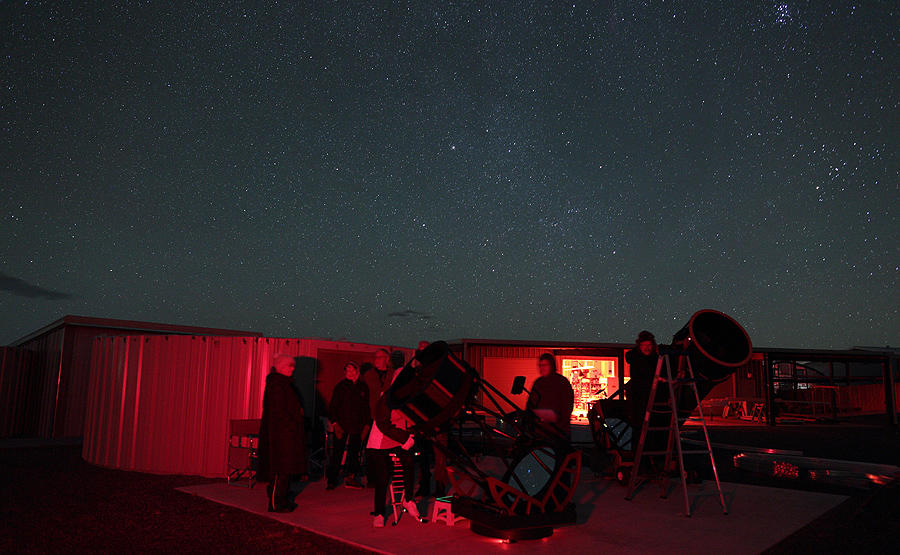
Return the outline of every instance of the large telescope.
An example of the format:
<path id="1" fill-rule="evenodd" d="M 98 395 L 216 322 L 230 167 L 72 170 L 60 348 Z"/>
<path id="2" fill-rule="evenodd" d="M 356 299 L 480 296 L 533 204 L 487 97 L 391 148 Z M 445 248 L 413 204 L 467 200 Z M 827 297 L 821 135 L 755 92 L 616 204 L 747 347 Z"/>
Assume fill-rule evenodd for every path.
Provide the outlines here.
<path id="1" fill-rule="evenodd" d="M 696 312 L 689 321 L 673 338 L 673 346 L 685 348 L 689 353 L 692 367 L 695 374 L 711 382 L 719 383 L 733 374 L 737 368 L 747 363 L 753 355 L 751 342 L 745 330 L 735 320 L 723 313 L 709 309 Z"/>
<path id="2" fill-rule="evenodd" d="M 694 313 L 687 324 L 673 336 L 673 349 L 687 351 L 695 377 L 700 378 L 697 384 L 698 392 L 701 402 L 715 386 L 729 378 L 737 369 L 750 361 L 753 351 L 749 336 L 741 325 L 725 313 L 707 309 Z M 696 406 L 696 399 L 691 395 L 685 395 L 679 402 L 679 412 L 691 412 Z"/>
<path id="3" fill-rule="evenodd" d="M 517 406 L 483 378 L 469 365 L 455 356 L 444 342 L 436 342 L 421 350 L 399 373 L 385 396 L 388 407 L 400 412 L 409 423 L 408 430 L 432 438 L 432 446 L 447 458 L 447 469 L 454 496 L 451 506 L 453 512 L 470 520 L 470 530 L 481 535 L 509 540 L 534 539 L 550 536 L 555 525 L 572 524 L 576 519 L 575 506 L 571 501 L 579 480 L 581 464 L 580 452 L 573 449 L 567 438 L 561 438 L 544 428 L 533 413 L 517 409 L 518 418 L 509 419 L 503 409 Z M 484 453 L 472 454 L 462 440 L 464 432 L 471 432 L 474 426 L 482 441 Z M 470 423 L 470 428 L 462 429 L 463 421 Z"/>
<path id="4" fill-rule="evenodd" d="M 455 356 L 445 342 L 436 342 L 421 350 L 400 370 L 385 397 L 386 404 L 408 420 L 410 431 L 431 438 L 434 449 L 447 458 L 448 472 L 454 496 L 451 506 L 454 513 L 470 519 L 470 530 L 482 535 L 509 540 L 534 539 L 552 535 L 554 526 L 575 523 L 575 506 L 571 501 L 580 478 L 581 452 L 574 449 L 568 439 L 559 437 L 543 426 L 532 412 L 522 410 L 477 373 L 469 364 Z M 673 349 L 688 351 L 695 374 L 713 385 L 725 379 L 750 358 L 752 350 L 748 336 L 737 322 L 720 312 L 705 310 L 696 313 L 675 336 Z M 482 442 L 483 452 L 472 454 L 461 438 L 475 430 Z M 516 409 L 514 418 L 508 417 L 510 405 Z"/>
<path id="5" fill-rule="evenodd" d="M 672 345 L 659 345 L 660 356 L 667 352 L 681 354 L 686 352 L 694 374 L 699 398 L 704 399 L 716 385 L 726 380 L 740 367 L 748 363 L 753 353 L 751 341 L 744 328 L 728 315 L 718 311 L 706 309 L 695 312 L 688 322 L 673 336 Z M 649 391 L 633 392 L 634 382 L 630 382 L 607 399 L 598 400 L 589 412 L 588 416 L 594 442 L 601 453 L 612 453 L 613 457 L 607 461 L 606 467 L 614 469 L 621 482 L 627 475 L 627 465 L 623 466 L 636 449 L 638 438 L 632 436 L 632 424 L 638 425 L 644 418 L 646 407 L 634 407 L 635 414 L 629 413 L 629 405 L 622 397 L 621 393 L 632 399 L 649 399 Z M 697 406 L 697 397 L 684 391 L 677 401 L 678 412 L 684 417 L 690 414 Z M 652 427 L 665 427 L 669 420 L 665 414 L 653 414 L 651 421 Z M 657 394 L 667 397 L 668 393 L 657 390 Z M 659 435 L 654 431 L 651 436 Z"/>

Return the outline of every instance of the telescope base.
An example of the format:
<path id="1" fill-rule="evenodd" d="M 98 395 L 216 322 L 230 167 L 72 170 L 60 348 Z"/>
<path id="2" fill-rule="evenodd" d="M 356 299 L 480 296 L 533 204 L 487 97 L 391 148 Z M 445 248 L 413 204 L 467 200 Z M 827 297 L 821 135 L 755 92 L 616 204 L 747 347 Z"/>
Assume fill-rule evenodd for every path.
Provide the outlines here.
<path id="1" fill-rule="evenodd" d="M 454 498 L 451 505 L 453 514 L 470 519 L 470 530 L 479 535 L 508 541 L 531 540 L 545 538 L 551 536 L 555 526 L 574 524 L 577 518 L 575 503 L 569 503 L 563 510 L 544 513 L 535 513 L 520 515 L 509 515 L 494 507 L 466 498 Z"/>

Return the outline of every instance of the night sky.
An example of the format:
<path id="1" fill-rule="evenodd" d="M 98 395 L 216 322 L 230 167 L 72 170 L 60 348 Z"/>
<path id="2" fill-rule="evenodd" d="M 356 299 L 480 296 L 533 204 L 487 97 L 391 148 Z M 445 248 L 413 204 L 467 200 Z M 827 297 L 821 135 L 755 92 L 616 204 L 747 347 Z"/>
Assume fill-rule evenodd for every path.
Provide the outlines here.
<path id="1" fill-rule="evenodd" d="M 720 309 L 744 325 L 756 347 L 835 348 L 900 345 L 900 10 L 895 2 L 766 1 L 414 2 L 360 1 L 136 2 L 36 2 L 0 2 L 0 344 L 7 344 L 67 314 L 257 331 L 280 337 L 319 337 L 414 347 L 418 340 L 477 338 L 630 342 L 645 328 L 667 343 L 698 309 Z"/>

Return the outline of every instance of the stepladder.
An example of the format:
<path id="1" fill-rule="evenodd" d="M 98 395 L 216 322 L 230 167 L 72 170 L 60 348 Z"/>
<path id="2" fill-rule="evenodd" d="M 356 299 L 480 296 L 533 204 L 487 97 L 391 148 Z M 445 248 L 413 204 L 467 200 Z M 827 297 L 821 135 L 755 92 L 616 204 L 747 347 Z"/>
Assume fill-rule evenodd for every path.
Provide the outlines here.
<path id="1" fill-rule="evenodd" d="M 685 467 L 685 455 L 707 455 L 711 465 L 719 501 L 726 515 L 728 511 L 718 475 L 697 385 L 698 381 L 693 371 L 688 353 L 683 351 L 661 351 L 652 383 L 649 399 L 635 452 L 634 465 L 628 483 L 626 499 L 631 501 L 638 486 L 649 479 L 660 482 L 662 497 L 666 498 L 669 490 L 669 478 L 676 473 L 679 478 L 684 502 L 685 515 L 691 517 L 691 503 L 688 491 L 688 482 L 696 482 L 697 476 L 695 472 Z M 695 407 L 700 411 L 699 422 L 702 429 L 704 441 L 699 443 L 702 447 L 694 449 L 685 449 L 682 444 L 682 430 L 690 415 L 688 411 L 680 410 L 684 398 L 689 406 Z M 672 360 L 677 360 L 677 366 L 673 371 Z"/>

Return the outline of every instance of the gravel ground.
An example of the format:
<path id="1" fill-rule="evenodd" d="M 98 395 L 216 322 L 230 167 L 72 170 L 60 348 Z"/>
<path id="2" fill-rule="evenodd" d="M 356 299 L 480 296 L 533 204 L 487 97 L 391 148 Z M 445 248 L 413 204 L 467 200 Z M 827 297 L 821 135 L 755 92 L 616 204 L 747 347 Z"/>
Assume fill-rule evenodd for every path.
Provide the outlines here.
<path id="1" fill-rule="evenodd" d="M 0 447 L 0 554 L 161 553 L 245 554 L 284 553 L 359 555 L 372 553 L 311 532 L 180 492 L 174 488 L 221 481 L 192 476 L 149 474 L 102 468 L 84 462 L 80 444 L 44 447 Z M 768 551 L 764 555 L 813 554 L 817 555 L 896 554 L 900 543 L 900 486 L 878 487 L 871 490 L 851 490 L 737 472 L 733 469 L 723 469 L 723 479 L 766 486 L 832 492 L 851 496 L 848 500 Z M 717 430 L 715 440 L 743 445 L 756 444 L 779 448 L 800 448 L 808 455 L 900 465 L 898 431 L 881 428 L 842 429 L 825 427 L 798 431 L 761 429 L 748 431 Z"/>
<path id="2" fill-rule="evenodd" d="M 178 491 L 173 488 L 217 481 L 191 476 L 145 474 L 97 467 L 86 463 L 81 457 L 81 446 L 0 449 L 0 512 L 0 554 L 64 553 L 68 555 L 80 554 L 159 553 L 247 554 L 284 553 L 362 555 L 370 552 L 275 521 Z"/>

